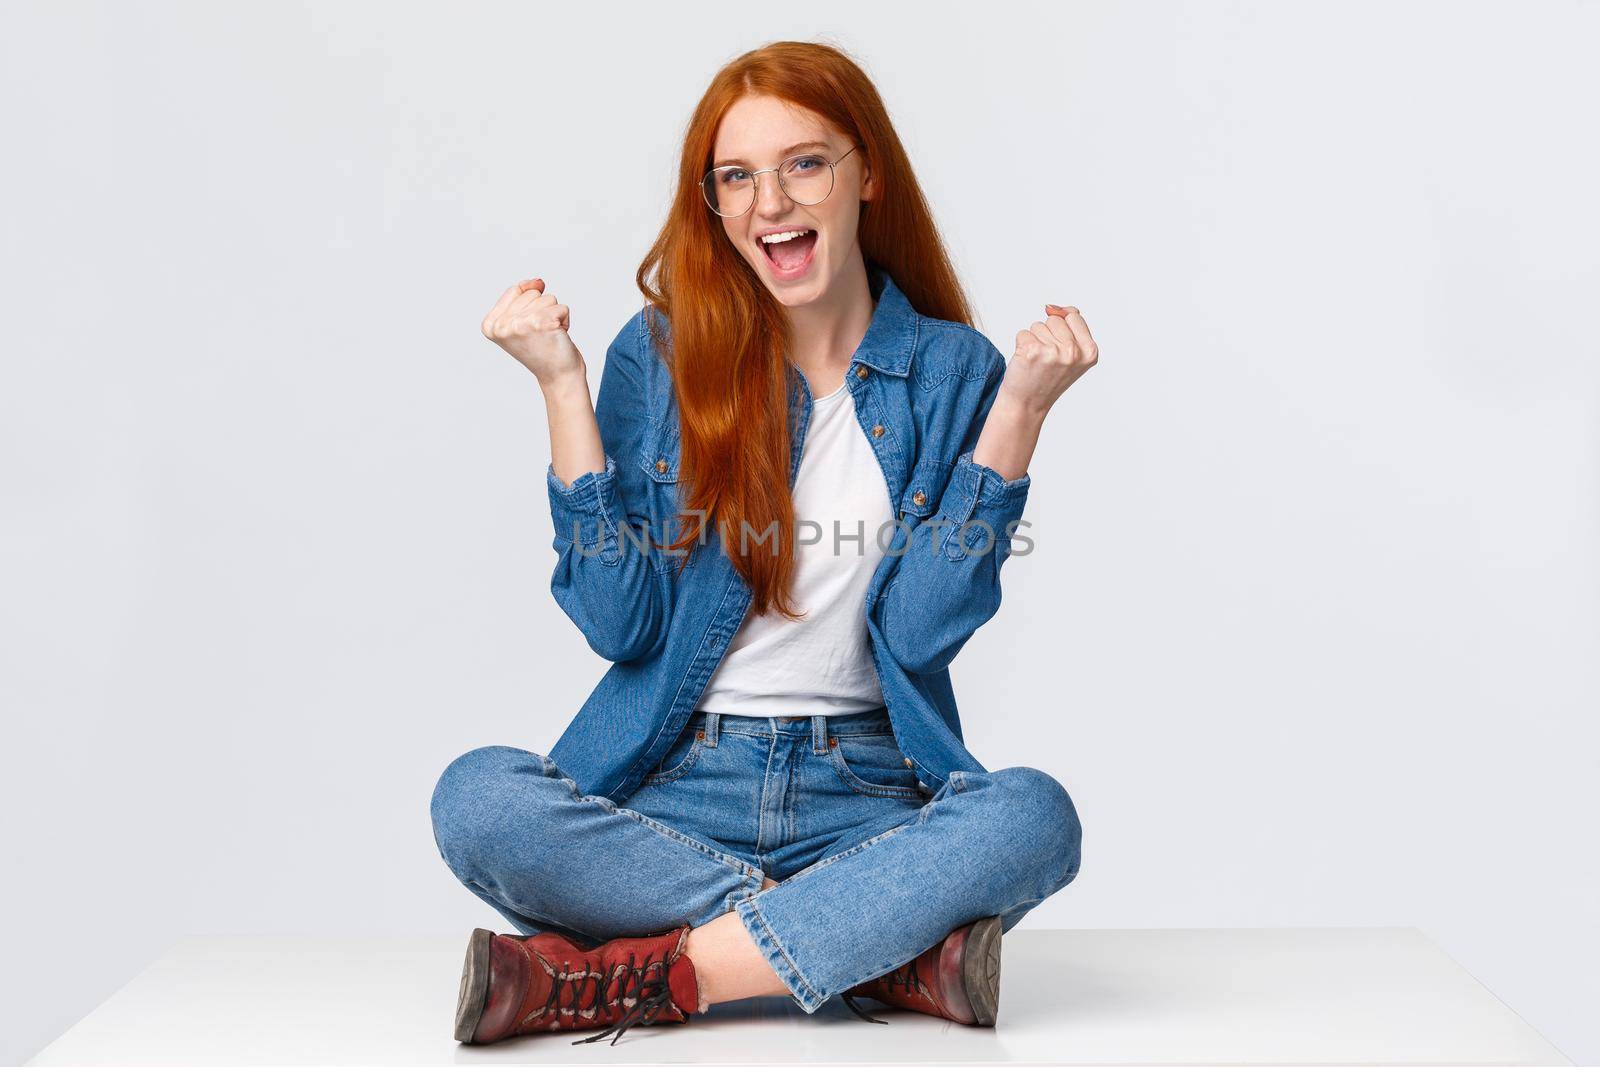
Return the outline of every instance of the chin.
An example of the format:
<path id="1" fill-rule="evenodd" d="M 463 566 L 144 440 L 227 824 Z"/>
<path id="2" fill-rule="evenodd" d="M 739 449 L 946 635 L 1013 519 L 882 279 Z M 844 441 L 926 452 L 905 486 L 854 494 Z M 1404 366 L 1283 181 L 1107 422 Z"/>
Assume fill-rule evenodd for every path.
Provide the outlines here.
<path id="1" fill-rule="evenodd" d="M 785 306 L 791 308 L 802 307 L 818 300 L 826 290 L 825 286 L 814 284 L 799 288 L 787 288 L 783 290 L 768 290 Z"/>
<path id="2" fill-rule="evenodd" d="M 807 278 L 794 283 L 785 284 L 777 283 L 765 270 L 765 264 L 755 263 L 751 266 L 760 274 L 763 284 L 779 303 L 788 308 L 802 307 L 818 300 L 826 293 L 834 273 L 822 263 L 814 263 Z"/>

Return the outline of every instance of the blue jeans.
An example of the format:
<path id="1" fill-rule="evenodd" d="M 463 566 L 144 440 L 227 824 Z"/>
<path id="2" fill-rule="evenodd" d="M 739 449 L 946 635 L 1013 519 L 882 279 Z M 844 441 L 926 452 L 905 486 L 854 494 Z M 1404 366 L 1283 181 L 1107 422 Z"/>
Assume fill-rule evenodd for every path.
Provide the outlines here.
<path id="1" fill-rule="evenodd" d="M 936 793 L 920 785 L 898 748 L 885 710 L 846 715 L 774 718 L 696 712 L 663 760 L 621 806 L 602 796 L 586 795 L 545 755 L 506 746 L 483 746 L 459 756 L 446 767 L 431 797 L 433 828 L 440 854 L 455 876 L 524 934 L 554 930 L 586 946 L 603 940 L 702 925 L 733 909 L 798 1004 L 809 1014 L 834 995 L 902 965 L 968 922 L 998 914 L 1004 931 L 1078 874 L 1081 832 L 1075 807 L 1063 786 L 1043 771 L 1019 766 L 990 772 L 954 772 Z M 764 875 L 781 884 L 761 891 Z"/>

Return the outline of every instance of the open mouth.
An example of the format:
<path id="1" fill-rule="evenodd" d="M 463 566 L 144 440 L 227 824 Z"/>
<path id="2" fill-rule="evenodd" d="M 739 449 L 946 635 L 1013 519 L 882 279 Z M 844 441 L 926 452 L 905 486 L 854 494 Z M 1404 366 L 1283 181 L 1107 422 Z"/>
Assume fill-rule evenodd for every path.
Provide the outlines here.
<path id="1" fill-rule="evenodd" d="M 780 275 L 789 276 L 803 272 L 810 262 L 815 250 L 818 235 L 815 230 L 796 227 L 797 236 L 772 235 L 781 239 L 762 238 L 759 242 L 766 257 Z"/>

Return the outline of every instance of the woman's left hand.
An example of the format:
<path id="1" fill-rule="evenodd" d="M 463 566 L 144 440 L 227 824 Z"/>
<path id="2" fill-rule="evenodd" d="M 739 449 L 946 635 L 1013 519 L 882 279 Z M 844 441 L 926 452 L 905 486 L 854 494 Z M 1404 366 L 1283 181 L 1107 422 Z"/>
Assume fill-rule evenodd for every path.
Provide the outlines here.
<path id="1" fill-rule="evenodd" d="M 1097 362 L 1098 349 L 1078 308 L 1046 304 L 1046 320 L 1035 322 L 1017 334 L 1015 352 L 1007 367 L 996 402 L 1002 402 L 1042 420 L 1055 402 L 1071 385 Z"/>
<path id="2" fill-rule="evenodd" d="M 973 462 L 989 467 L 1008 480 L 1018 479 L 1026 472 L 1035 450 L 1045 416 L 1064 391 L 1098 361 L 1098 349 L 1078 309 L 1046 304 L 1046 319 L 1017 334 L 1016 350 L 1007 367 L 973 454 Z"/>

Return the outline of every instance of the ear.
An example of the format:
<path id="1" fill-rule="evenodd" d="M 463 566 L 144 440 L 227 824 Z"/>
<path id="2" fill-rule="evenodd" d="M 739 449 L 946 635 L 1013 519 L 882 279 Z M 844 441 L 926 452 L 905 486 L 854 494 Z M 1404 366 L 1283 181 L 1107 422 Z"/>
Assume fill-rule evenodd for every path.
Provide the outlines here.
<path id="1" fill-rule="evenodd" d="M 861 201 L 870 201 L 876 199 L 878 194 L 877 182 L 874 174 L 870 171 L 865 171 L 863 178 L 862 186 L 860 197 Z"/>

